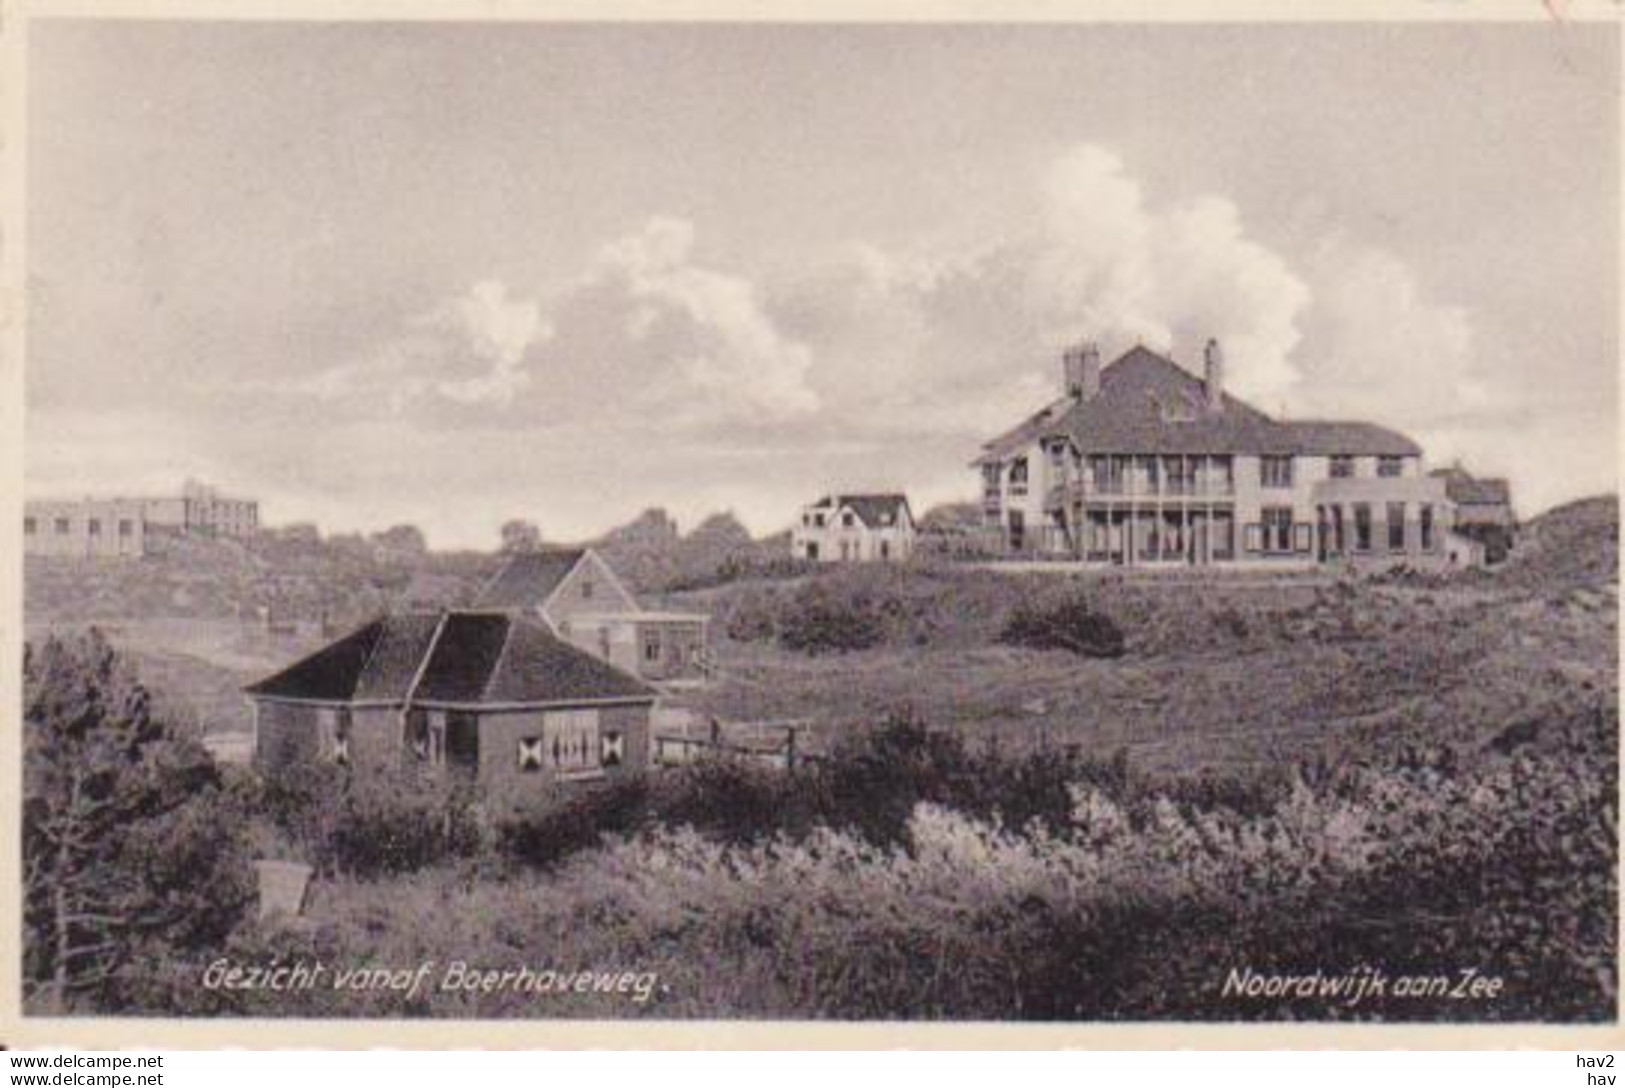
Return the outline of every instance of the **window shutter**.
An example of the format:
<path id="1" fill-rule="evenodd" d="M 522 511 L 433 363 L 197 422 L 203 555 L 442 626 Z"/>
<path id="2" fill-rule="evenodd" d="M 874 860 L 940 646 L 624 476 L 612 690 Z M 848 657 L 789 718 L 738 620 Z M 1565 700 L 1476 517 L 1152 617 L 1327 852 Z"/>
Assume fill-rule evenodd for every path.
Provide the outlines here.
<path id="1" fill-rule="evenodd" d="M 1312 548 L 1312 527 L 1307 523 L 1299 523 L 1294 526 L 1294 550 L 1300 553 L 1308 553 Z"/>
<path id="2" fill-rule="evenodd" d="M 1263 526 L 1259 524 L 1249 524 L 1245 526 L 1245 550 L 1251 553 L 1257 553 L 1263 551 Z"/>

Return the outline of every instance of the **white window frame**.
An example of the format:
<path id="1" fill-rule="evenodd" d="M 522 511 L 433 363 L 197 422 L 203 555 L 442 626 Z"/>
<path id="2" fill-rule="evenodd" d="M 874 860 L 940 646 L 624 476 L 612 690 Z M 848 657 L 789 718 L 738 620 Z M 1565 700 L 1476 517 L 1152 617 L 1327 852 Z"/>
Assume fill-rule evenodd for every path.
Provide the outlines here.
<path id="1" fill-rule="evenodd" d="M 557 777 L 566 779 L 596 777 L 603 774 L 599 713 L 596 709 L 547 710 L 542 714 L 543 758 L 545 767 Z"/>

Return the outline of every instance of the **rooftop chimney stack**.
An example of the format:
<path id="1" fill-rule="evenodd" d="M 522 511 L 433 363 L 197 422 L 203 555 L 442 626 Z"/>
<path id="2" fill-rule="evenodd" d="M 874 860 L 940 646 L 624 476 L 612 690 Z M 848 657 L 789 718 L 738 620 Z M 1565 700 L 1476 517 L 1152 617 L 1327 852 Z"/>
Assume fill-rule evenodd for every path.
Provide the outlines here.
<path id="1" fill-rule="evenodd" d="M 1209 339 L 1204 350 L 1204 382 L 1207 409 L 1212 412 L 1219 412 L 1223 407 L 1224 363 L 1222 351 L 1217 339 Z"/>
<path id="2" fill-rule="evenodd" d="M 1067 397 L 1075 399 L 1080 398 L 1082 394 L 1082 359 L 1080 350 L 1069 348 L 1063 352 L 1064 392 Z"/>
<path id="3" fill-rule="evenodd" d="M 1080 381 L 1079 399 L 1083 401 L 1093 400 L 1098 394 L 1100 389 L 1101 367 L 1099 349 L 1093 342 L 1082 344 L 1078 350 Z"/>

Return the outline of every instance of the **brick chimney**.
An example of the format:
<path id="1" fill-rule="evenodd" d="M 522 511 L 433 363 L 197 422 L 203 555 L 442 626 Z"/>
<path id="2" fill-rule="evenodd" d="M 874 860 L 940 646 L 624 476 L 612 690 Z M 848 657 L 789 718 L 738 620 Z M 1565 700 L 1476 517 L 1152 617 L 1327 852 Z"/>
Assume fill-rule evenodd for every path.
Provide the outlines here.
<path id="1" fill-rule="evenodd" d="M 1063 386 L 1065 396 L 1076 399 L 1082 396 L 1082 361 L 1081 352 L 1074 348 L 1069 348 L 1063 351 L 1063 371 L 1064 375 Z"/>
<path id="2" fill-rule="evenodd" d="M 1209 411 L 1217 412 L 1223 409 L 1224 365 L 1222 349 L 1216 339 L 1209 339 L 1204 349 L 1204 384 L 1206 404 Z"/>
<path id="3" fill-rule="evenodd" d="M 1064 380 L 1066 396 L 1082 401 L 1092 400 L 1098 393 L 1100 385 L 1100 357 L 1098 348 L 1093 342 L 1086 342 L 1063 353 Z"/>

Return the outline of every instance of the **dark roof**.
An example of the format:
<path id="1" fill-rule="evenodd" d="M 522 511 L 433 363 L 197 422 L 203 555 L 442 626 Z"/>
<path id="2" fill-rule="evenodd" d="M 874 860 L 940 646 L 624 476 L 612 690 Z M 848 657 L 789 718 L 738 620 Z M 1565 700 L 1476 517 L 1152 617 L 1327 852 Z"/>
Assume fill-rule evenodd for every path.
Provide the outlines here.
<path id="1" fill-rule="evenodd" d="M 1476 478 L 1457 466 L 1433 471 L 1430 475 L 1445 479 L 1447 497 L 1453 502 L 1461 504 L 1510 505 L 1510 483 L 1504 478 Z"/>
<path id="2" fill-rule="evenodd" d="M 1217 411 L 1207 408 L 1204 381 L 1167 358 L 1140 345 L 1102 369 L 1099 392 L 1088 401 L 1061 400 L 986 445 L 983 459 L 999 459 L 1041 437 L 1068 437 L 1083 453 L 1140 453 L 1420 455 L 1420 448 L 1402 434 L 1364 423 L 1278 421 L 1232 395 L 1223 394 Z"/>
<path id="3" fill-rule="evenodd" d="M 480 592 L 473 605 L 477 608 L 539 608 L 584 557 L 586 550 L 582 548 L 545 548 L 534 552 L 515 554 Z"/>
<path id="4" fill-rule="evenodd" d="M 561 640 L 538 621 L 508 613 L 461 611 L 448 613 L 397 615 L 377 619 L 283 670 L 244 689 L 250 696 L 341 703 L 361 701 L 491 704 L 551 704 L 613 699 L 653 700 L 656 692 L 637 678 Z"/>
<path id="5" fill-rule="evenodd" d="M 1421 456 L 1420 445 L 1401 433 L 1369 423 L 1326 421 L 1292 421 L 1281 424 L 1291 430 L 1296 442 L 1295 452 L 1305 454 L 1336 454 L 1378 456 Z"/>
<path id="6" fill-rule="evenodd" d="M 385 628 L 384 620 L 375 620 L 302 659 L 285 669 L 246 688 L 249 695 L 275 695 L 322 701 L 348 702 L 354 698 L 358 683 Z"/>
<path id="7" fill-rule="evenodd" d="M 901 524 L 901 513 L 907 510 L 912 521 L 912 514 L 906 496 L 899 493 L 873 493 L 869 494 L 843 494 L 832 496 L 823 496 L 813 507 L 851 508 L 867 527 Z"/>

